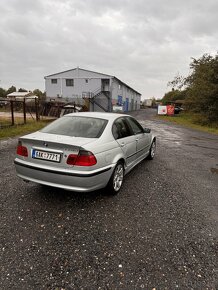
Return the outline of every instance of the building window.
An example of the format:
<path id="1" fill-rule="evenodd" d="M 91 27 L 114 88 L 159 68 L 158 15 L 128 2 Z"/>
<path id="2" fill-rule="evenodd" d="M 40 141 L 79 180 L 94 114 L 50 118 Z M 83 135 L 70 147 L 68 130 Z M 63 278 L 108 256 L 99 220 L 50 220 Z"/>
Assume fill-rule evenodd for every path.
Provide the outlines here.
<path id="1" fill-rule="evenodd" d="M 122 88 L 121 84 L 119 84 L 119 90 L 123 89 Z"/>
<path id="2" fill-rule="evenodd" d="M 85 82 L 88 83 L 88 79 L 85 79 Z"/>
<path id="3" fill-rule="evenodd" d="M 57 79 L 51 79 L 51 83 L 53 84 L 57 84 Z"/>
<path id="4" fill-rule="evenodd" d="M 74 86 L 74 79 L 66 79 L 66 86 Z"/>

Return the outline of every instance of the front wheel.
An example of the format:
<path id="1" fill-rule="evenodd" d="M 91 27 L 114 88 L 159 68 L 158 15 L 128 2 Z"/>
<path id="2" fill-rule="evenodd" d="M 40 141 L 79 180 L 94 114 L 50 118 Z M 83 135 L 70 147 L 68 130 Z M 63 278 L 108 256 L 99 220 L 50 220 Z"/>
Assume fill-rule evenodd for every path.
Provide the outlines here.
<path id="1" fill-rule="evenodd" d="M 152 142 L 149 153 L 148 158 L 149 159 L 151 160 L 154 159 L 156 151 L 156 141 L 155 138 Z"/>
<path id="2" fill-rule="evenodd" d="M 118 162 L 111 177 L 107 186 L 108 192 L 109 194 L 114 195 L 118 194 L 122 186 L 124 178 L 124 167 L 122 162 Z"/>

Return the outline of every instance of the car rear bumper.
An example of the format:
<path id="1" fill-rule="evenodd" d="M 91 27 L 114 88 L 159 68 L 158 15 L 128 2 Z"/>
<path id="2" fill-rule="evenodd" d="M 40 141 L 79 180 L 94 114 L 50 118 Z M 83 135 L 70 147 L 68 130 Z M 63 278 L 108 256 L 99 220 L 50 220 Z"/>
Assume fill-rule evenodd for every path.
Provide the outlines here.
<path id="1" fill-rule="evenodd" d="M 105 167 L 100 169 L 89 171 L 77 171 L 70 169 L 60 169 L 56 170 L 52 168 L 46 167 L 39 167 L 34 165 L 29 162 L 24 161 L 16 158 L 14 162 L 17 173 L 18 176 L 25 180 L 35 182 L 37 183 L 55 187 L 73 191 L 87 192 L 95 190 L 102 188 L 106 186 L 112 174 L 114 167 L 113 165 Z"/>

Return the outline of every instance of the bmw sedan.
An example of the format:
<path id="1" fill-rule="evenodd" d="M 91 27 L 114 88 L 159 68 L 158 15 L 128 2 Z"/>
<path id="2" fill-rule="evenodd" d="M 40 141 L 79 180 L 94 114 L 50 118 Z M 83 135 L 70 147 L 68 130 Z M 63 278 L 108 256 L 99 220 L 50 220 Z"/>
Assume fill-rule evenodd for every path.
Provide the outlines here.
<path id="1" fill-rule="evenodd" d="M 146 158 L 153 159 L 155 154 L 156 144 L 156 139 L 152 134 L 150 129 L 144 128 L 132 117 L 128 115 L 112 113 L 82 112 L 84 113 L 74 113 L 66 115 L 48 125 L 41 130 L 21 137 L 18 141 L 17 154 L 14 162 L 18 176 L 24 180 L 68 190 L 86 192 L 95 190 L 106 187 L 112 195 L 119 192 L 122 186 L 125 175 L 141 161 Z"/>

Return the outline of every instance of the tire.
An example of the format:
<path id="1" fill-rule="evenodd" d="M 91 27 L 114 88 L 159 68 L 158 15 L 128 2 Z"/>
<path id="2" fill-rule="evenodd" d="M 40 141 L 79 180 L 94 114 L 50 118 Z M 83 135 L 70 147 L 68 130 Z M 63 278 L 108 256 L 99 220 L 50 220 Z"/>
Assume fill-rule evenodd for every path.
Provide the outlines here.
<path id="1" fill-rule="evenodd" d="M 124 179 L 124 166 L 122 162 L 120 160 L 115 167 L 115 168 L 111 177 L 108 183 L 107 188 L 108 194 L 113 195 L 114 195 L 118 194 L 122 186 Z"/>
<path id="2" fill-rule="evenodd" d="M 150 160 L 153 160 L 155 156 L 156 148 L 156 142 L 155 138 L 152 142 L 149 152 L 149 154 L 147 158 Z"/>

